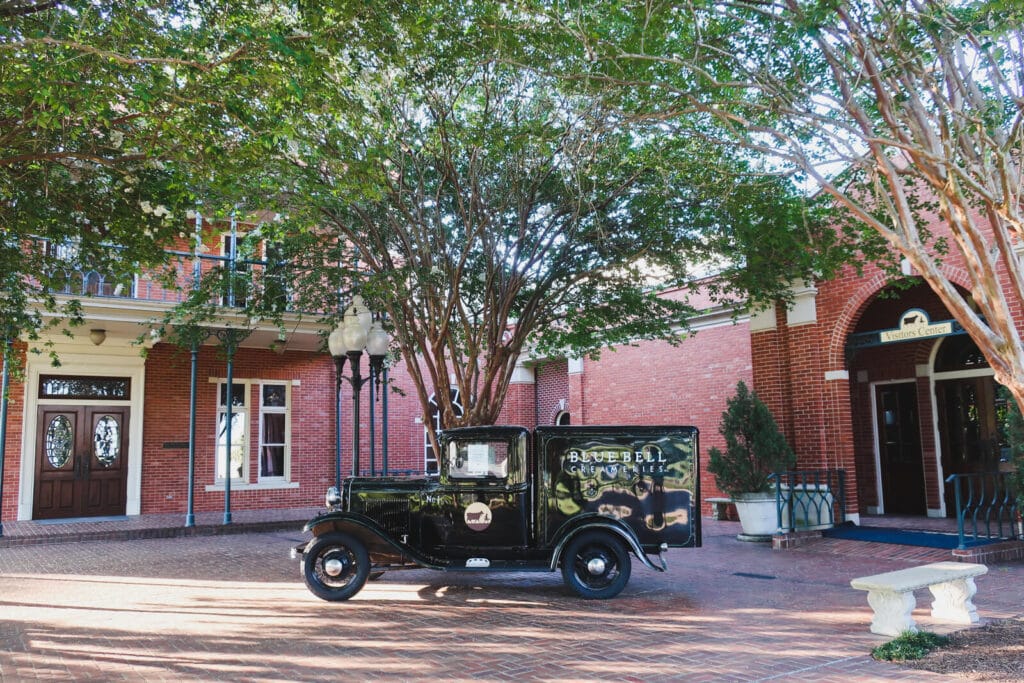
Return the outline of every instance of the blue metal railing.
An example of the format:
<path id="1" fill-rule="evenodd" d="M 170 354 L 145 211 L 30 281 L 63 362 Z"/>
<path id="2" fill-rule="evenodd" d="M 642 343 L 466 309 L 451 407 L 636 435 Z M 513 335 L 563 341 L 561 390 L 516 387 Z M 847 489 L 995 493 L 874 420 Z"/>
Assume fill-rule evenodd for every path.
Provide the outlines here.
<path id="1" fill-rule="evenodd" d="M 135 278 L 116 278 L 95 269 L 65 267 L 56 269 L 51 274 L 51 278 L 59 287 L 57 293 L 79 296 L 108 297 L 117 298 L 135 298 Z"/>
<path id="2" fill-rule="evenodd" d="M 845 471 L 837 469 L 790 471 L 771 475 L 775 491 L 778 529 L 783 532 L 828 528 L 845 521 Z"/>
<path id="3" fill-rule="evenodd" d="M 958 549 L 966 549 L 968 537 L 975 542 L 983 539 L 992 540 L 1010 540 L 1021 537 L 1020 510 L 1015 489 L 1009 473 L 1001 472 L 954 474 L 946 478 L 946 483 L 952 485 L 955 500 L 959 542 Z"/>

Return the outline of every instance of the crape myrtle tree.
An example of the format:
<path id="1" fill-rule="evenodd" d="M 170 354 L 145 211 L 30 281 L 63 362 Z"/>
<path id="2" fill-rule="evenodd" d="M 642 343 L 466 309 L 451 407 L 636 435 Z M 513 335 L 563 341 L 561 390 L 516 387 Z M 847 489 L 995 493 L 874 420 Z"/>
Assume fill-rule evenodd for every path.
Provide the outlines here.
<path id="1" fill-rule="evenodd" d="M 55 292 L 90 293 L 72 274 L 78 269 L 94 270 L 109 283 L 125 283 L 142 268 L 164 264 L 164 250 L 189 229 L 186 213 L 200 201 L 205 215 L 222 217 L 238 202 L 260 190 L 230 182 L 235 169 L 253 167 L 265 152 L 280 110 L 298 100 L 286 81 L 298 54 L 292 46 L 303 38 L 295 32 L 295 16 L 263 2 L 194 2 L 167 0 L 146 3 L 91 0 L 58 2 L 0 1 L 0 291 L 0 328 L 5 339 L 35 338 L 43 325 L 80 321 L 82 298 L 56 297 Z M 272 87 L 276 98 L 271 102 L 259 96 Z"/>
<path id="2" fill-rule="evenodd" d="M 628 115 L 674 123 L 678 135 L 708 135 L 768 160 L 769 167 L 804 177 L 834 202 L 837 221 L 883 239 L 932 289 L 978 345 L 1001 384 L 1007 386 L 1018 404 L 1024 404 L 1024 345 L 1011 313 L 1024 297 L 1024 278 L 1019 257 L 1023 225 L 1020 169 L 1024 128 L 1024 10 L 1016 0 L 761 0 L 714 2 L 696 0 L 684 4 L 624 3 L 607 12 L 600 2 L 557 6 L 537 2 L 532 9 L 578 44 L 586 59 L 565 71 L 568 78 L 618 100 Z M 970 283 L 966 294 L 951 282 L 942 264 L 954 254 L 963 260 Z M 715 123 L 697 130 L 691 124 L 697 112 Z M 928 230 L 936 215 L 949 237 Z"/>
<path id="3" fill-rule="evenodd" d="M 808 276 L 823 265 L 809 257 L 808 243 L 835 242 L 831 231 L 821 231 L 816 208 L 798 197 L 784 178 L 764 173 L 730 148 L 696 136 L 682 136 L 655 119 L 625 118 L 618 105 L 549 73 L 547 66 L 572 57 L 576 47 L 553 32 L 522 32 L 507 3 L 421 3 L 376 4 L 361 20 L 389 27 L 378 46 L 338 40 L 330 6 L 318 7 L 309 38 L 314 53 L 331 56 L 301 83 L 317 104 L 294 121 L 274 171 L 290 201 L 289 221 L 320 235 L 323 267 L 310 270 L 309 286 L 296 278 L 295 290 L 328 305 L 334 292 L 360 290 L 373 310 L 384 312 L 425 414 L 433 394 L 444 427 L 493 423 L 498 417 L 518 360 L 529 354 L 583 355 L 611 345 L 655 338 L 675 338 L 693 310 L 685 295 L 662 297 L 658 291 L 689 286 L 708 264 L 748 262 L 748 269 L 728 269 L 728 285 L 716 289 L 725 304 L 736 305 L 736 291 L 763 301 L 781 295 L 786 278 Z M 465 408 L 460 416 L 451 402 L 456 388 Z"/>

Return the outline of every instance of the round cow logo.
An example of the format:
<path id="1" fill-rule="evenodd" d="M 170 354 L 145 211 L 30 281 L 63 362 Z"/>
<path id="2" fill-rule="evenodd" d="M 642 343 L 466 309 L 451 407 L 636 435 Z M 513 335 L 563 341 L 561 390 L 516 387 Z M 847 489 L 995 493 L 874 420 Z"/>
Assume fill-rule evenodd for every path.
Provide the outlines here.
<path id="1" fill-rule="evenodd" d="M 492 516 L 490 508 L 487 504 L 480 502 L 474 502 L 467 507 L 464 514 L 464 519 L 467 525 L 471 530 L 478 531 L 486 530 L 490 525 L 492 521 Z"/>

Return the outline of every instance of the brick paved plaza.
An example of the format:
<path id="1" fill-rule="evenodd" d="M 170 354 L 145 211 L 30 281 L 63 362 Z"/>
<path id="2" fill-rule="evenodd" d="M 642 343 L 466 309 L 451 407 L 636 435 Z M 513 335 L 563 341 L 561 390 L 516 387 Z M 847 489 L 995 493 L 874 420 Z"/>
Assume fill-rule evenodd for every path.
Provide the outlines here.
<path id="1" fill-rule="evenodd" d="M 870 660 L 869 650 L 886 639 L 869 633 L 870 612 L 863 593 L 849 588 L 850 578 L 947 557 L 945 552 L 845 541 L 825 541 L 793 551 L 773 551 L 765 545 L 737 542 L 734 522 L 707 522 L 704 548 L 669 552 L 670 572 L 659 575 L 635 563 L 632 581 L 619 599 L 586 603 L 571 596 L 557 574 L 458 575 L 427 571 L 397 572 L 369 585 L 351 602 L 334 604 L 317 600 L 301 582 L 298 563 L 288 559 L 288 548 L 304 536 L 297 530 L 218 536 L 0 547 L 0 681 L 31 680 L 184 680 L 267 681 L 360 680 L 459 681 L 503 680 L 570 681 L 785 681 L 950 680 Z M 979 578 L 976 601 L 982 620 L 1024 614 L 1024 563 L 991 566 L 989 574 Z M 929 620 L 926 596 L 919 596 L 918 623 L 932 631 L 949 631 Z"/>

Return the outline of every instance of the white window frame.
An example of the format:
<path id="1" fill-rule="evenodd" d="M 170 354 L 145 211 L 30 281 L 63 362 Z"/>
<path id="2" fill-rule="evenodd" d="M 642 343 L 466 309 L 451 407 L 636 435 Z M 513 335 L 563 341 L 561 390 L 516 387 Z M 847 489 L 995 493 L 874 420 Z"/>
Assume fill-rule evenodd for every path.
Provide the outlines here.
<path id="1" fill-rule="evenodd" d="M 257 451 L 259 459 L 257 466 L 257 476 L 259 482 L 285 483 L 291 481 L 291 413 L 292 401 L 291 382 L 286 380 L 275 381 L 271 380 L 263 380 L 258 385 L 259 417 L 259 428 Z M 284 414 L 284 444 L 269 444 L 273 445 L 283 445 L 283 471 L 281 475 L 266 476 L 262 475 L 262 461 L 264 444 L 264 419 L 267 414 Z M 264 389 L 268 386 L 280 386 L 285 388 L 285 403 L 284 407 L 276 406 L 267 406 L 263 405 L 264 397 Z"/>
<path id="2" fill-rule="evenodd" d="M 242 379 L 233 379 L 233 385 L 245 385 L 245 403 L 244 407 L 246 411 L 244 448 L 245 452 L 244 479 L 231 478 L 231 490 L 256 490 L 299 489 L 301 484 L 291 480 L 291 443 L 292 437 L 291 410 L 293 397 L 292 388 L 301 385 L 300 379 L 271 379 L 250 377 Z M 262 387 L 264 385 L 286 385 L 286 401 L 288 405 L 286 416 L 286 477 L 259 478 L 259 462 L 256 463 L 256 474 L 252 476 L 252 450 L 254 445 L 251 430 L 253 422 L 252 404 L 254 387 L 258 387 L 260 392 L 257 398 L 257 411 L 262 405 Z M 215 453 L 219 450 L 216 443 L 216 436 L 221 410 L 219 403 L 220 387 L 226 384 L 226 378 L 210 376 L 207 381 L 216 388 L 217 416 L 214 421 Z M 215 480 L 204 487 L 207 492 L 217 492 L 226 490 L 225 479 L 216 477 L 218 465 L 215 461 L 213 472 Z M 258 420 L 260 430 L 262 434 L 262 421 Z M 255 438 L 258 445 L 261 438 Z"/>

